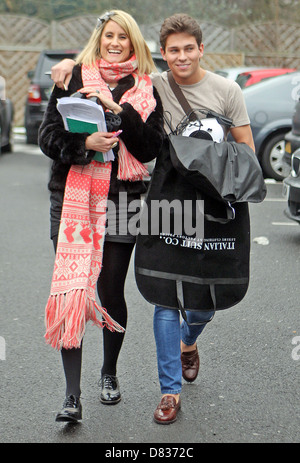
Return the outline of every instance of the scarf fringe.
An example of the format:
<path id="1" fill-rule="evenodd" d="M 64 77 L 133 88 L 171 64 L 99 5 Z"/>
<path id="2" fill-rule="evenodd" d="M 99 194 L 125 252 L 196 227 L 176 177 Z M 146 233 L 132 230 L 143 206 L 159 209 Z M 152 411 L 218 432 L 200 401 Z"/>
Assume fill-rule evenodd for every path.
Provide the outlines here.
<path id="1" fill-rule="evenodd" d="M 45 318 L 46 330 L 45 338 L 46 342 L 54 348 L 58 350 L 62 348 L 68 349 L 80 347 L 85 332 L 86 324 L 90 319 L 98 328 L 106 328 L 113 332 L 123 332 L 126 330 L 110 317 L 105 308 L 101 307 L 87 295 L 87 291 L 83 289 L 76 289 L 64 294 L 50 295 L 46 308 Z M 97 311 L 101 314 L 102 320 L 97 319 Z"/>
<path id="2" fill-rule="evenodd" d="M 146 177 L 149 177 L 149 173 L 147 169 L 144 164 L 139 161 L 129 152 L 121 146 L 120 142 L 120 147 L 118 155 L 118 172 L 117 177 L 119 180 L 138 181 L 142 180 Z"/>

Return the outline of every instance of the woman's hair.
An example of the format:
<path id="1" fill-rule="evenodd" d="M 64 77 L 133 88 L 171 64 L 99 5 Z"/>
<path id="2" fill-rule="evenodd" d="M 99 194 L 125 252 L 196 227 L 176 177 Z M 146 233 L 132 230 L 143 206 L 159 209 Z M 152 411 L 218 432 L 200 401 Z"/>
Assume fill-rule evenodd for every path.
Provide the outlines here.
<path id="1" fill-rule="evenodd" d="M 180 14 L 175 14 L 168 18 L 164 21 L 161 27 L 160 34 L 160 43 L 163 50 L 165 51 L 166 42 L 169 35 L 177 33 L 186 33 L 190 35 L 195 37 L 198 47 L 202 42 L 202 32 L 200 27 L 197 21 L 193 18 L 185 14 L 178 13 Z"/>
<path id="2" fill-rule="evenodd" d="M 157 69 L 156 68 L 149 48 L 136 22 L 132 16 L 121 10 L 113 10 L 103 16 L 102 25 L 100 17 L 100 27 L 97 25 L 84 49 L 82 51 L 77 57 L 76 62 L 77 64 L 82 63 L 88 65 L 94 65 L 96 61 L 101 58 L 100 49 L 100 42 L 104 28 L 110 20 L 116 22 L 125 32 L 130 40 L 134 50 L 138 65 L 138 72 L 141 74 L 149 74 Z"/>

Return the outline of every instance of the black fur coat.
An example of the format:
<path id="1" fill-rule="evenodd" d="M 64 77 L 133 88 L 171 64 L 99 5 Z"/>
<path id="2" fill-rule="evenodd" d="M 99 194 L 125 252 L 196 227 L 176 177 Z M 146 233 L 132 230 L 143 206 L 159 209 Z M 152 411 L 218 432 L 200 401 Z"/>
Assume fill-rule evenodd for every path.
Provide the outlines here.
<path id="1" fill-rule="evenodd" d="M 44 118 L 39 130 L 39 144 L 42 151 L 53 160 L 51 175 L 48 187 L 52 191 L 64 191 L 67 175 L 72 164 L 86 165 L 90 163 L 95 153 L 91 150 L 86 157 L 85 143 L 88 133 L 69 133 L 64 128 L 62 118 L 56 107 L 57 99 L 62 97 L 69 96 L 84 86 L 81 76 L 81 65 L 74 66 L 73 75 L 67 92 L 55 87 L 51 95 Z M 162 146 L 164 134 L 163 129 L 163 108 L 157 92 L 154 88 L 154 96 L 157 102 L 155 111 L 150 115 L 144 124 L 139 114 L 128 102 L 121 105 L 123 109 L 119 115 L 121 119 L 120 129 L 124 130 L 120 136 L 130 153 L 143 163 L 148 162 L 158 156 Z M 110 188 L 110 194 L 118 194 L 120 189 L 128 193 L 137 194 L 143 193 L 146 189 L 143 181 L 134 182 L 117 180 L 118 160 L 115 150 L 115 159 L 112 163 L 112 170 Z M 134 78 L 130 75 L 119 81 L 118 85 L 112 92 L 114 101 L 118 103 L 124 93 L 134 85 Z"/>

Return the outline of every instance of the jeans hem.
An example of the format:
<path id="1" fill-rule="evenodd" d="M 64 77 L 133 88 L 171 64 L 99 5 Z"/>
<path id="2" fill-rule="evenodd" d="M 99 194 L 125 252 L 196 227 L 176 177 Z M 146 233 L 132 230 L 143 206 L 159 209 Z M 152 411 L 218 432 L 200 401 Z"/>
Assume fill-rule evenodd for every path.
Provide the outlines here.
<path id="1" fill-rule="evenodd" d="M 169 391 L 161 391 L 161 394 L 179 394 L 181 393 L 181 389 L 179 390 L 173 391 L 167 390 Z"/>
<path id="2" fill-rule="evenodd" d="M 196 343 L 197 337 L 196 340 L 193 342 L 187 342 L 183 339 L 180 340 L 185 344 L 185 345 L 190 346 L 194 345 Z"/>

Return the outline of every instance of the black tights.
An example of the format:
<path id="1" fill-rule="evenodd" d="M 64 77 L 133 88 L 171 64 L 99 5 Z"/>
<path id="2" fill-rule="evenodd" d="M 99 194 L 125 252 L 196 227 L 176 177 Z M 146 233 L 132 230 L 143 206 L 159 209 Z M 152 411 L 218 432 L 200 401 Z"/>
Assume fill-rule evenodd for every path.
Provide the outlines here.
<path id="1" fill-rule="evenodd" d="M 105 307 L 110 316 L 123 327 L 126 328 L 127 322 L 127 309 L 124 292 L 125 281 L 134 243 L 124 243 L 105 241 L 104 246 L 102 269 L 97 284 L 98 295 L 102 306 Z M 77 349 L 62 349 L 61 352 L 66 381 L 66 396 L 71 395 L 80 396 L 80 383 L 82 356 L 82 346 Z M 104 356 L 101 374 L 116 375 L 117 360 L 120 352 L 124 337 L 124 333 L 110 332 L 107 328 L 103 328 L 103 338 Z M 55 250 L 57 245 L 57 236 L 53 240 Z"/>
<path id="2" fill-rule="evenodd" d="M 134 243 L 125 243 L 111 242 L 107 241 L 104 245 L 103 265 L 101 273 L 97 283 L 97 287 L 98 293 L 102 306 L 106 308 L 110 316 L 124 328 L 126 328 L 127 322 L 127 309 L 124 292 L 125 281 Z M 103 334 L 104 359 L 101 374 L 116 375 L 116 366 L 118 357 L 124 338 L 124 333 L 111 332 L 104 327 Z"/>

